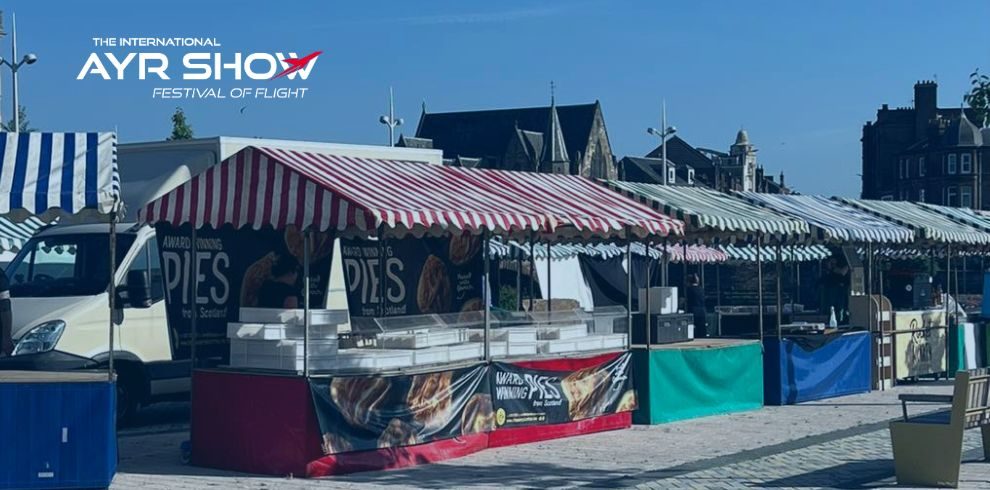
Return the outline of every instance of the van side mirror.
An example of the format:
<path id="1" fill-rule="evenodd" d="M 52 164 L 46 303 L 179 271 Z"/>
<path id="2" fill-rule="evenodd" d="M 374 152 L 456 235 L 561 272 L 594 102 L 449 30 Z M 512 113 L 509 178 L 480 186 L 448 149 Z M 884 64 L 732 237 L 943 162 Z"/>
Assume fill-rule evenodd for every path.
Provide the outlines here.
<path id="1" fill-rule="evenodd" d="M 134 270 L 127 273 L 127 284 L 122 289 L 126 294 L 126 298 L 122 298 L 122 307 L 146 308 L 152 306 L 151 289 L 150 280 L 147 271 L 143 270 Z M 118 294 L 118 299 L 122 296 Z"/>

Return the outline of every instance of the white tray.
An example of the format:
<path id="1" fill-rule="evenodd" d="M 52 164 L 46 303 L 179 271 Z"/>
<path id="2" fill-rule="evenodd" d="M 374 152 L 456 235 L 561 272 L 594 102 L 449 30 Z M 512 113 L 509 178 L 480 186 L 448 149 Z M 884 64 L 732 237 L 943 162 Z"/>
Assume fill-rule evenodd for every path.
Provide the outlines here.
<path id="1" fill-rule="evenodd" d="M 386 333 L 378 335 L 378 343 L 382 348 L 401 349 L 419 349 L 423 348 L 447 345 L 456 344 L 462 341 L 462 333 L 458 330 L 440 330 L 438 331 L 423 331 L 407 333 Z"/>
<path id="2" fill-rule="evenodd" d="M 576 350 L 580 351 L 601 350 L 603 345 L 602 336 L 593 335 L 595 336 L 589 336 L 575 340 Z"/>
<path id="3" fill-rule="evenodd" d="M 443 363 L 448 362 L 449 358 L 449 347 L 445 346 L 436 346 L 413 350 L 413 362 L 417 365 L 423 365 Z"/>
<path id="4" fill-rule="evenodd" d="M 245 308 L 239 308 L 239 321 L 245 323 L 269 323 L 296 324 L 300 325 L 304 324 L 304 309 Z M 348 321 L 346 310 L 310 309 L 310 325 L 321 325 L 342 324 Z"/>
<path id="5" fill-rule="evenodd" d="M 266 369 L 296 371 L 300 371 L 304 369 L 304 360 L 300 357 L 296 358 L 275 356 L 248 356 L 244 354 L 234 354 L 232 351 L 230 359 L 230 367 Z M 309 368 L 313 370 L 328 370 L 333 369 L 336 365 L 336 356 L 330 356 L 328 357 L 310 357 L 309 362 Z"/>
<path id="6" fill-rule="evenodd" d="M 538 352 L 542 354 L 562 353 L 573 352 L 577 350 L 576 342 L 572 340 L 550 340 L 546 341 L 542 341 L 538 343 Z"/>
<path id="7" fill-rule="evenodd" d="M 248 340 L 230 339 L 230 345 L 231 353 L 242 353 L 248 357 L 263 356 L 290 357 L 297 357 L 301 358 L 304 354 L 304 342 L 299 340 Z M 338 340 L 310 340 L 309 345 L 309 358 L 331 356 L 335 356 L 338 351 Z"/>
<path id="8" fill-rule="evenodd" d="M 275 340 L 294 339 L 299 340 L 304 339 L 304 325 L 290 325 L 275 323 L 252 323 L 230 322 L 228 325 L 227 336 L 231 339 L 254 340 Z M 310 340 L 328 339 L 337 339 L 337 324 L 313 324 L 308 327 Z"/>
<path id="9" fill-rule="evenodd" d="M 538 331 L 538 336 L 539 340 L 563 340 L 580 338 L 588 335 L 588 329 L 587 324 L 577 324 L 557 326 L 540 327 Z"/>
<path id="10" fill-rule="evenodd" d="M 483 355 L 484 346 L 480 343 L 465 343 L 463 344 L 452 345 L 448 347 L 449 351 L 449 361 L 456 361 L 474 359 L 480 359 Z"/>
<path id="11" fill-rule="evenodd" d="M 626 347 L 626 338 L 627 338 L 625 334 L 612 334 L 601 336 L 602 340 L 602 349 L 620 349 Z"/>
<path id="12" fill-rule="evenodd" d="M 408 367 L 413 365 L 415 350 L 364 349 L 345 349 L 339 350 L 336 360 L 336 367 L 340 369 L 361 369 L 378 370 Z"/>
<path id="13" fill-rule="evenodd" d="M 534 327 L 503 327 L 501 328 L 493 328 L 490 332 L 492 342 L 535 342 L 537 339 L 537 329 Z M 468 340 L 475 342 L 484 342 L 484 331 L 481 329 L 472 329 L 468 331 Z"/>

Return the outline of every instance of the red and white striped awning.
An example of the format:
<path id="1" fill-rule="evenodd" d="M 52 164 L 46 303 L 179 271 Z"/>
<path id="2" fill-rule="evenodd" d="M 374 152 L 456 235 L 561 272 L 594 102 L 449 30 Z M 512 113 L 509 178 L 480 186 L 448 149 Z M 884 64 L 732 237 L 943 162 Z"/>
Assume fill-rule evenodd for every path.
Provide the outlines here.
<path id="1" fill-rule="evenodd" d="M 480 183 L 492 176 L 479 176 L 482 171 L 424 164 L 418 162 L 347 157 L 333 154 L 251 147 L 243 150 L 152 202 L 139 212 L 139 221 L 148 223 L 167 222 L 176 226 L 191 223 L 196 227 L 210 226 L 216 228 L 226 225 L 259 229 L 263 227 L 283 228 L 289 226 L 336 231 L 343 236 L 373 236 L 378 225 L 386 225 L 390 235 L 439 235 L 456 231 L 475 233 L 487 229 L 504 236 L 526 236 L 532 231 L 542 235 L 555 233 L 559 227 L 574 227 L 587 234 L 607 236 L 633 226 L 653 234 L 664 234 L 683 225 L 611 191 L 594 206 L 584 203 L 592 194 L 574 197 L 576 205 L 588 208 L 584 213 L 561 213 L 561 206 L 546 206 L 543 199 L 532 199 L 519 195 L 515 187 L 503 189 Z M 604 189 L 585 179 L 584 186 L 570 184 L 575 191 Z M 623 209 L 637 210 L 630 220 L 614 216 Z M 562 187 L 544 186 L 544 192 L 564 192 Z"/>
<path id="2" fill-rule="evenodd" d="M 626 228 L 634 235 L 641 238 L 652 235 L 665 236 L 672 234 L 683 235 L 684 222 L 669 217 L 619 193 L 606 188 L 585 177 L 570 175 L 504 171 L 485 169 L 476 169 L 466 173 L 480 185 L 485 186 L 493 192 L 509 193 L 536 209 L 540 209 L 552 214 L 560 220 L 559 226 L 552 233 L 560 238 L 593 238 L 605 236 L 625 237 Z"/>

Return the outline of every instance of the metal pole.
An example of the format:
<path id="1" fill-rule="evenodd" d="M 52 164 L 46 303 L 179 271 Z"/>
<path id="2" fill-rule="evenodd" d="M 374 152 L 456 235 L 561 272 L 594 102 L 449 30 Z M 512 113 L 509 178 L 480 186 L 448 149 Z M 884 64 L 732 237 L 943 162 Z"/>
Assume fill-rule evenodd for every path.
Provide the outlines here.
<path id="1" fill-rule="evenodd" d="M 790 249 L 791 253 L 791 278 L 792 282 L 791 287 L 792 291 L 791 302 L 790 300 L 791 306 L 792 322 L 794 321 L 795 309 L 795 303 L 798 302 L 797 298 L 799 294 L 799 286 L 796 278 L 799 270 L 799 263 L 796 259 L 795 246 L 792 242 Z"/>
<path id="2" fill-rule="evenodd" d="M 687 254 L 687 241 L 682 241 L 682 282 L 685 294 L 686 294 L 687 284 L 688 269 Z"/>
<path id="3" fill-rule="evenodd" d="M 631 336 L 632 324 L 632 270 L 631 239 L 627 243 L 626 257 L 627 267 L 627 320 L 628 330 Z M 649 337 L 650 331 L 649 324 L 650 320 L 647 316 L 646 323 L 647 346 L 649 346 Z M 629 232 L 627 228 L 626 238 L 629 239 Z"/>
<path id="4" fill-rule="evenodd" d="M 762 346 L 764 338 L 764 331 L 763 290 L 762 256 L 762 235 L 758 233 L 756 240 L 757 251 L 756 255 L 757 259 L 758 285 L 758 315 L 759 337 Z"/>
<path id="5" fill-rule="evenodd" d="M 531 231 L 529 240 L 530 250 L 529 263 L 530 267 L 529 282 L 529 311 L 532 312 L 533 310 L 535 278 L 536 269 L 535 268 L 535 234 Z"/>
<path id="6" fill-rule="evenodd" d="M 782 250 L 779 240 L 776 245 L 776 293 L 777 311 L 776 315 L 777 323 L 777 338 L 780 339 L 782 335 L 782 323 L 783 319 L 782 310 L 783 305 L 782 290 L 782 283 L 781 278 L 783 269 Z"/>
<path id="7" fill-rule="evenodd" d="M 667 134 L 666 111 L 665 98 L 662 102 L 662 118 L 660 132 L 661 130 L 661 145 L 663 169 L 664 174 L 662 177 L 664 181 L 671 185 L 675 182 L 667 182 L 669 179 L 669 171 L 667 167 L 667 161 L 666 142 Z"/>
<path id="8" fill-rule="evenodd" d="M 517 311 L 522 311 L 522 302 L 521 279 L 521 275 L 522 261 L 520 257 L 517 257 L 516 262 L 517 269 L 516 280 Z"/>
<path id="9" fill-rule="evenodd" d="M 716 302 L 717 334 L 720 338 L 722 336 L 721 325 L 721 312 L 718 311 L 721 305 L 720 303 L 721 295 L 721 266 L 720 262 L 715 264 L 716 282 Z"/>
<path id="10" fill-rule="evenodd" d="M 18 80 L 17 69 L 18 71 L 17 43 L 16 16 L 12 13 L 12 27 L 11 50 L 12 55 L 9 63 L 12 73 L 12 90 L 13 112 L 13 128 L 8 128 L 14 132 L 20 132 L 20 125 Z"/>
<path id="11" fill-rule="evenodd" d="M 646 283 L 645 306 L 646 344 L 648 350 L 651 344 L 650 333 L 652 325 L 650 289 L 651 285 L 651 273 L 652 261 L 649 253 L 650 245 L 648 242 L 646 250 Z M 631 240 L 627 246 L 627 262 L 629 265 L 628 279 L 630 287 L 628 293 L 631 301 L 632 288 L 631 287 L 632 262 L 631 247 Z"/>
<path id="12" fill-rule="evenodd" d="M 876 322 L 873 311 L 873 305 L 874 301 L 873 294 L 873 247 L 872 242 L 867 244 L 867 277 L 868 317 L 869 319 L 868 330 L 874 332 L 878 330 L 879 324 L 874 322 Z M 882 305 L 877 304 L 878 308 Z"/>
<path id="13" fill-rule="evenodd" d="M 552 264 L 551 255 L 551 242 L 548 240 L 546 247 L 547 251 L 547 295 L 546 306 L 548 314 L 552 311 L 552 304 L 551 262 Z"/>
<path id="14" fill-rule="evenodd" d="M 309 377 L 309 365 L 308 358 L 310 335 L 310 325 L 311 321 L 310 316 L 310 254 L 312 233 L 310 229 L 304 230 L 303 255 L 303 290 L 304 296 L 303 300 L 304 310 L 304 338 L 303 375 Z"/>
<path id="15" fill-rule="evenodd" d="M 191 234 L 190 254 L 192 262 L 190 266 L 190 271 L 192 275 L 192 287 L 190 288 L 191 328 L 190 352 L 191 362 L 191 371 L 196 369 L 197 363 L 197 353 L 196 351 L 198 335 L 198 314 L 197 307 L 199 266 L 197 256 L 197 231 L 194 222 L 190 222 Z"/>
<path id="16" fill-rule="evenodd" d="M 490 343 L 490 328 L 491 324 L 490 320 L 491 304 L 490 269 L 489 230 L 486 228 L 483 232 L 484 260 L 484 331 L 484 358 L 487 362 L 491 360 Z"/>
<path id="17" fill-rule="evenodd" d="M 669 256 L 668 249 L 668 240 L 665 235 L 663 243 L 663 254 L 661 264 L 661 271 L 662 287 L 668 287 L 669 282 L 668 271 Z"/>
<path id="18" fill-rule="evenodd" d="M 109 279 L 109 324 L 109 343 L 108 366 L 108 381 L 114 382 L 114 346 L 115 326 L 114 321 L 116 304 L 115 306 L 116 292 L 117 288 L 115 279 L 116 267 L 116 231 L 117 203 L 115 202 L 109 216 L 110 225 L 109 236 L 109 268 L 110 272 Z"/>
<path id="19" fill-rule="evenodd" d="M 955 312 L 950 312 L 949 304 L 950 290 L 950 284 L 949 276 L 951 268 L 951 245 L 946 245 L 946 278 L 944 292 L 944 297 L 943 301 L 945 310 L 945 324 L 946 322 L 945 338 L 948 345 L 948 341 L 951 330 L 950 327 L 951 324 L 950 315 Z M 946 376 L 950 376 L 954 374 L 954 368 L 950 365 Z M 952 351 L 957 350 L 953 348 Z"/>
<path id="20" fill-rule="evenodd" d="M 379 225 L 377 234 L 379 267 L 377 284 L 378 288 L 378 314 L 380 318 L 386 316 L 385 293 L 386 295 L 385 284 L 386 265 L 385 248 L 385 243 L 384 224 Z"/>

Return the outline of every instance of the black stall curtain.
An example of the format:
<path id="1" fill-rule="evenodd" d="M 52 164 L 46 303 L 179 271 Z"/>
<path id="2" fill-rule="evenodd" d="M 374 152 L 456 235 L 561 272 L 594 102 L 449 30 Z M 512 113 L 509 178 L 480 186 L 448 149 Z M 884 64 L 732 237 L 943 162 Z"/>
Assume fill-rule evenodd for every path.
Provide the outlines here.
<path id="1" fill-rule="evenodd" d="M 598 257 L 592 257 L 581 255 L 579 260 L 583 274 L 592 292 L 594 305 L 598 307 L 609 306 L 627 306 L 627 275 L 623 266 L 624 256 L 605 259 Z M 646 286 L 647 270 L 650 269 L 650 282 L 653 287 L 661 284 L 660 269 L 660 260 L 651 260 L 641 255 L 632 255 L 633 310 L 638 312 L 638 290 Z"/>

